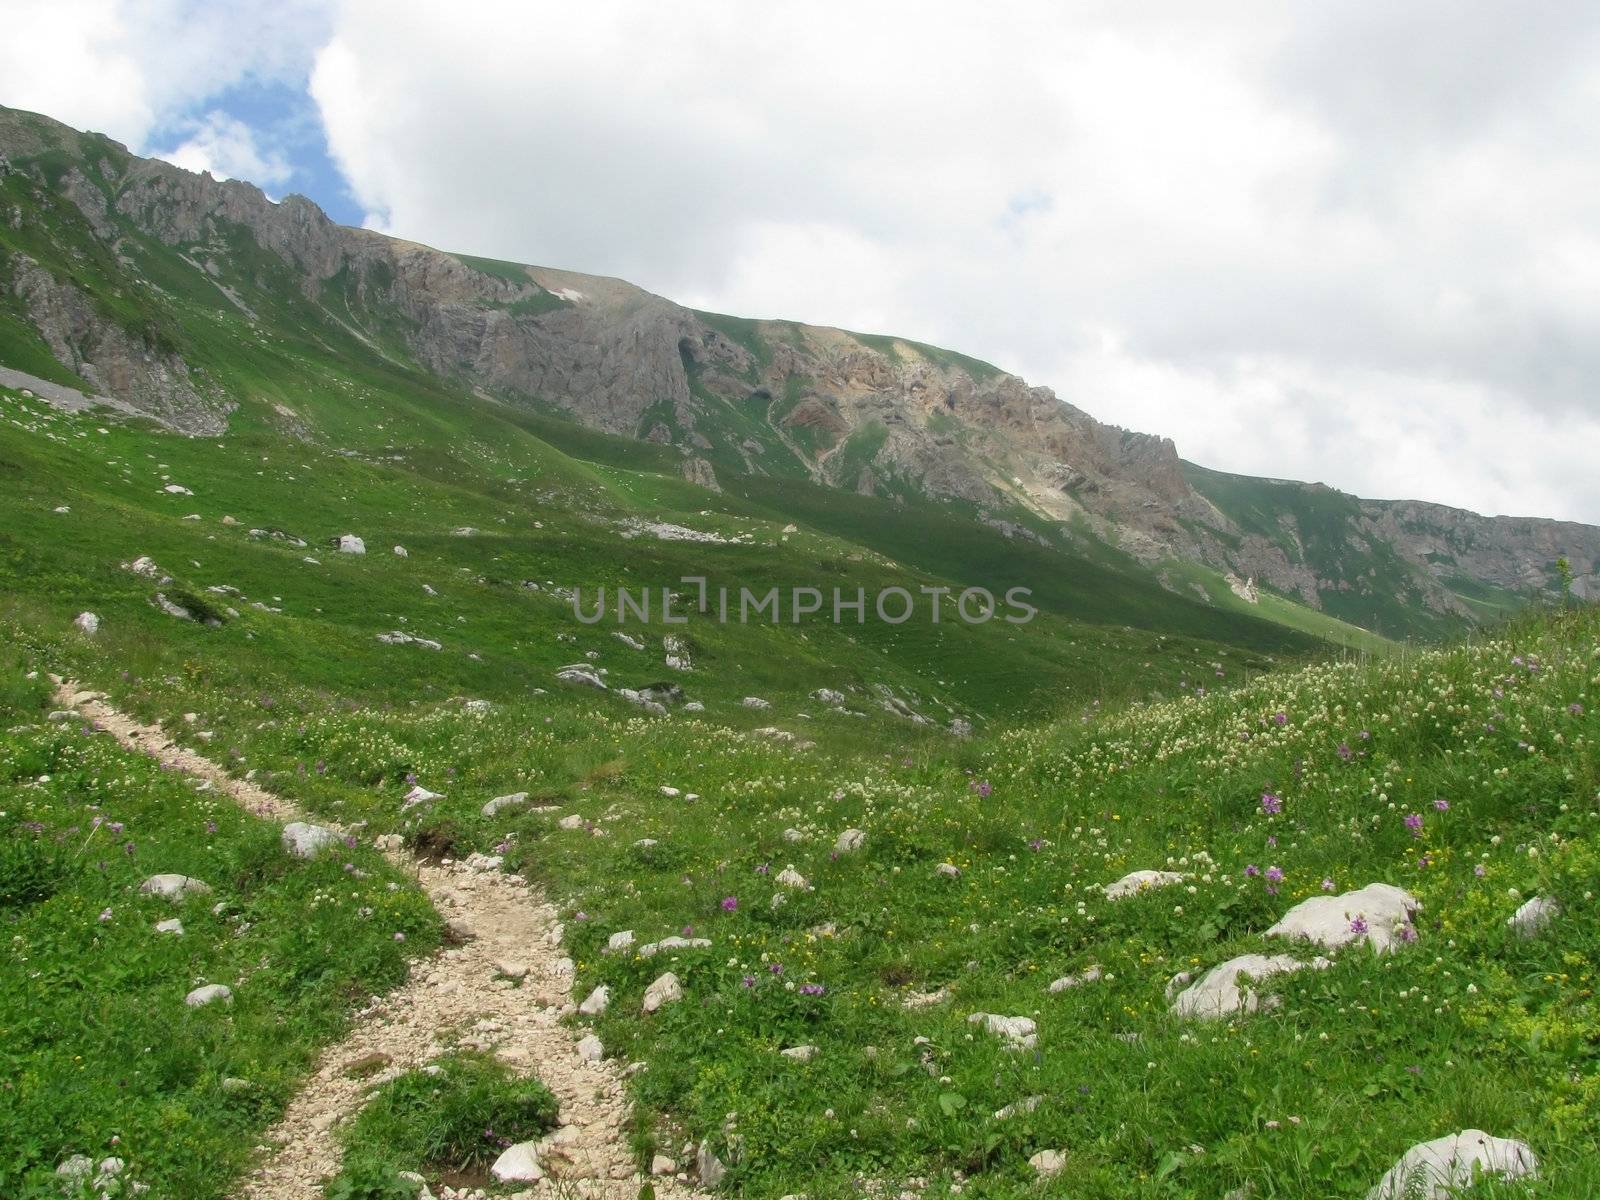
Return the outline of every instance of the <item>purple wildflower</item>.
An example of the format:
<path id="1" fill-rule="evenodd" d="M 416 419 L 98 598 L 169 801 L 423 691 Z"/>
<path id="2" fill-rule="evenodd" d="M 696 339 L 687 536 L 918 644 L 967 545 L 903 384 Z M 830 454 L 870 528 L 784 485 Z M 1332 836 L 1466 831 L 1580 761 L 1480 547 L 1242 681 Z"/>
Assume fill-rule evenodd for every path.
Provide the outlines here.
<path id="1" fill-rule="evenodd" d="M 756 866 L 755 871 L 758 875 L 766 875 L 770 873 L 770 862 L 765 862 Z"/>
<path id="2" fill-rule="evenodd" d="M 1443 798 L 1436 798 L 1433 803 L 1435 810 L 1440 812 L 1444 812 L 1450 810 L 1450 804 L 1448 800 Z"/>
<path id="3" fill-rule="evenodd" d="M 811 996 L 819 996 L 824 994 L 826 990 L 823 985 L 816 983 L 808 983 L 800 986 L 798 990 L 801 994 Z"/>
<path id="4" fill-rule="evenodd" d="M 986 779 L 972 781 L 969 785 L 969 790 L 982 798 L 988 798 L 992 792 L 992 784 Z"/>
<path id="5" fill-rule="evenodd" d="M 1280 727 L 1286 725 L 1288 719 L 1285 712 L 1279 710 L 1272 718 L 1273 722 Z"/>
<path id="6" fill-rule="evenodd" d="M 101 923 L 111 921 L 113 915 L 113 911 L 109 906 L 100 912 L 98 919 Z"/>
<path id="7" fill-rule="evenodd" d="M 1268 815 L 1276 815 L 1282 812 L 1282 798 L 1270 792 L 1264 792 L 1260 799 L 1260 805 L 1263 812 Z"/>
<path id="8" fill-rule="evenodd" d="M 406 941 L 406 935 L 402 932 L 396 931 L 393 936 L 393 940 L 398 943 L 402 943 Z"/>
<path id="9" fill-rule="evenodd" d="M 1480 863 L 1474 866 L 1474 875 L 1479 878 L 1486 876 L 1487 872 L 1485 864 Z"/>
<path id="10" fill-rule="evenodd" d="M 747 974 L 742 977 L 741 983 L 744 988 L 749 989 L 753 988 L 757 981 L 755 976 Z"/>
<path id="11" fill-rule="evenodd" d="M 1259 868 L 1254 864 L 1247 864 L 1244 870 L 1245 875 L 1252 878 L 1259 875 Z"/>
<path id="12" fill-rule="evenodd" d="M 1350 921 L 1350 931 L 1356 935 L 1365 935 L 1368 931 L 1369 927 L 1363 916 L 1359 914 Z"/>
<path id="13" fill-rule="evenodd" d="M 1353 756 L 1353 752 L 1349 745 L 1345 743 L 1341 743 L 1337 749 L 1337 753 L 1340 758 L 1345 761 L 1349 761 Z"/>
<path id="14" fill-rule="evenodd" d="M 1336 882 L 1331 878 L 1325 878 L 1321 882 L 1321 887 L 1324 892 L 1333 892 L 1336 888 Z"/>
<path id="15" fill-rule="evenodd" d="M 1274 865 L 1268 867 L 1266 874 L 1266 878 L 1270 883 L 1275 884 L 1282 882 L 1284 877 L 1284 873 L 1280 867 Z"/>
<path id="16" fill-rule="evenodd" d="M 1422 837 L 1423 819 L 1421 815 L 1416 813 L 1410 813 L 1404 819 L 1404 824 L 1414 837 Z"/>
<path id="17" fill-rule="evenodd" d="M 1397 936 L 1405 943 L 1414 943 L 1417 939 L 1418 935 L 1413 925 L 1409 922 L 1397 929 Z"/>
<path id="18" fill-rule="evenodd" d="M 1574 716 L 1582 716 L 1584 712 L 1583 704 L 1573 702 L 1568 707 L 1568 712 Z"/>
<path id="19" fill-rule="evenodd" d="M 774 975 L 781 975 L 785 969 L 780 961 L 769 964 L 769 972 Z"/>
<path id="20" fill-rule="evenodd" d="M 721 907 L 723 911 L 731 913 L 737 910 L 738 902 L 736 896 L 730 895 L 723 898 L 721 902 Z"/>

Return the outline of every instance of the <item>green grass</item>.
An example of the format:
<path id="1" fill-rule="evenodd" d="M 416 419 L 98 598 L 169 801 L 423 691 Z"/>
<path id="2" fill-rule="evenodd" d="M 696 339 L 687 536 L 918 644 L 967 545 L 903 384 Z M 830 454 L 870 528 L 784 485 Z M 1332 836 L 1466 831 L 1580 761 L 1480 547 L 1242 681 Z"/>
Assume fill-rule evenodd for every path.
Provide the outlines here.
<path id="1" fill-rule="evenodd" d="M 397 1177 L 402 1171 L 461 1180 L 469 1176 L 487 1183 L 487 1169 L 509 1145 L 534 1140 L 555 1126 L 558 1113 L 557 1099 L 537 1079 L 513 1077 L 505 1066 L 490 1056 L 462 1052 L 404 1073 L 380 1086 L 341 1135 L 345 1150 L 341 1172 L 324 1188 L 328 1200 L 384 1200 L 392 1196 L 413 1200 L 418 1191 L 415 1182 L 407 1189 Z"/>

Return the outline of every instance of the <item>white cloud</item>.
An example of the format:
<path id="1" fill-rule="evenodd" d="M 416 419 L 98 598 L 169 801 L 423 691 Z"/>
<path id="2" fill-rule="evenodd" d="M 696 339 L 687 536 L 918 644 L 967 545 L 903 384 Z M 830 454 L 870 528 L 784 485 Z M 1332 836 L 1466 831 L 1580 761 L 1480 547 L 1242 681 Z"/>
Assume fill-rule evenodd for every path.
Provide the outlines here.
<path id="1" fill-rule="evenodd" d="M 244 179 L 269 190 L 286 183 L 292 175 L 292 167 L 279 152 L 261 149 L 251 129 L 243 123 L 220 112 L 210 112 L 202 119 L 192 123 L 185 141 L 172 150 L 159 155 L 165 160 L 192 172 L 208 172 L 218 179 Z"/>
<path id="2" fill-rule="evenodd" d="M 1577 0 L 1541 5 L 1539 17 L 1485 0 L 1354 0 L 1336 5 L 1138 0 L 1068 5 L 1012 0 L 989 6 L 815 3 L 784 7 L 701 0 L 651 6 L 607 0 L 564 6 L 495 0 L 453 6 L 373 0 L 267 10 L 154 0 L 23 2 L 32 15 L 0 54 L 0 95 L 133 140 L 234 80 L 306 71 L 335 155 L 373 227 L 449 248 L 621 276 L 700 307 L 893 332 L 950 346 L 1011 368 L 1103 419 L 1174 436 L 1187 457 L 1229 470 L 1320 479 L 1349 490 L 1600 521 L 1600 484 L 1583 451 L 1600 443 L 1600 225 L 1592 116 L 1600 94 L 1600 8 Z M 184 137 L 173 154 L 270 183 L 273 149 L 219 132 Z"/>

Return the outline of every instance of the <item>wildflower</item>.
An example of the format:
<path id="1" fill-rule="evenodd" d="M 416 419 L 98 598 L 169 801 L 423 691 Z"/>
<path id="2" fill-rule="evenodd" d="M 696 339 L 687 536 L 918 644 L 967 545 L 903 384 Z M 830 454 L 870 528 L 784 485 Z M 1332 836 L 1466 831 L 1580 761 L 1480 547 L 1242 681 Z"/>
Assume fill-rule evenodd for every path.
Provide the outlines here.
<path id="1" fill-rule="evenodd" d="M 1414 837 L 1419 837 L 1422 835 L 1423 819 L 1420 814 L 1410 813 L 1404 819 L 1404 824 Z"/>
<path id="2" fill-rule="evenodd" d="M 1409 944 L 1415 942 L 1418 936 L 1414 926 L 1409 922 L 1397 929 L 1397 935 L 1401 941 Z"/>
<path id="3" fill-rule="evenodd" d="M 691 925 L 685 925 L 682 929 L 681 934 L 685 937 L 694 937 L 694 927 Z"/>
<path id="4" fill-rule="evenodd" d="M 393 936 L 393 940 L 397 943 L 402 943 L 406 941 L 406 935 L 402 932 L 396 931 Z"/>
<path id="5" fill-rule="evenodd" d="M 766 875 L 770 873 L 770 862 L 765 862 L 756 866 L 755 871 L 758 875 Z"/>
<path id="6" fill-rule="evenodd" d="M 98 920 L 103 923 L 111 920 L 113 915 L 113 908 L 107 907 L 99 913 Z"/>
<path id="7" fill-rule="evenodd" d="M 1263 812 L 1267 815 L 1276 815 L 1282 812 L 1282 801 L 1280 797 L 1270 792 L 1264 792 L 1260 799 L 1260 805 Z"/>
<path id="8" fill-rule="evenodd" d="M 1274 723 L 1281 727 L 1287 724 L 1288 719 L 1285 712 L 1280 711 L 1275 713 L 1272 719 Z"/>
<path id="9" fill-rule="evenodd" d="M 1282 882 L 1284 875 L 1282 869 L 1275 865 L 1268 867 L 1266 874 L 1266 878 L 1270 883 L 1275 884 Z"/>
<path id="10" fill-rule="evenodd" d="M 986 778 L 981 780 L 973 780 L 969 785 L 969 790 L 982 798 L 988 798 L 992 793 L 992 786 Z"/>
<path id="11" fill-rule="evenodd" d="M 823 985 L 815 983 L 808 983 L 800 986 L 799 990 L 800 994 L 811 996 L 819 996 L 824 994 L 826 990 Z"/>
<path id="12" fill-rule="evenodd" d="M 1260 874 L 1259 868 L 1254 864 L 1247 864 L 1244 870 L 1245 876 L 1253 878 Z"/>
<path id="13" fill-rule="evenodd" d="M 1568 712 L 1574 716 L 1582 716 L 1584 712 L 1582 704 L 1574 702 L 1568 706 Z"/>
<path id="14" fill-rule="evenodd" d="M 1433 803 L 1435 810 L 1441 812 L 1449 811 L 1450 805 L 1448 800 L 1443 798 L 1436 798 Z"/>
<path id="15" fill-rule="evenodd" d="M 1321 882 L 1321 887 L 1324 892 L 1333 892 L 1336 888 L 1335 881 L 1331 878 L 1324 878 Z"/>
<path id="16" fill-rule="evenodd" d="M 754 975 L 745 974 L 741 981 L 743 987 L 747 989 L 753 988 L 757 981 Z"/>
<path id="17" fill-rule="evenodd" d="M 205 823 L 205 829 L 208 834 L 215 834 L 218 830 L 217 822 L 208 819 Z"/>
<path id="18" fill-rule="evenodd" d="M 1481 878 L 1485 876 L 1487 872 L 1484 864 L 1480 863 L 1475 865 L 1474 870 L 1474 874 L 1476 877 Z"/>
<path id="19" fill-rule="evenodd" d="M 1338 756 L 1344 761 L 1348 761 L 1352 758 L 1354 753 L 1347 743 L 1341 743 L 1337 749 Z"/>
<path id="20" fill-rule="evenodd" d="M 737 910 L 738 904 L 736 896 L 730 895 L 723 898 L 721 902 L 721 907 L 723 911 L 731 913 Z"/>
<path id="21" fill-rule="evenodd" d="M 1044 845 L 1044 839 L 1040 838 L 1032 838 L 1028 843 L 1029 849 L 1038 852 Z"/>
<path id="22" fill-rule="evenodd" d="M 784 968 L 781 962 L 774 962 L 769 965 L 769 972 L 774 975 L 782 975 Z"/>
<path id="23" fill-rule="evenodd" d="M 1357 936 L 1367 934 L 1369 927 L 1363 916 L 1358 915 L 1350 921 L 1350 931 Z"/>

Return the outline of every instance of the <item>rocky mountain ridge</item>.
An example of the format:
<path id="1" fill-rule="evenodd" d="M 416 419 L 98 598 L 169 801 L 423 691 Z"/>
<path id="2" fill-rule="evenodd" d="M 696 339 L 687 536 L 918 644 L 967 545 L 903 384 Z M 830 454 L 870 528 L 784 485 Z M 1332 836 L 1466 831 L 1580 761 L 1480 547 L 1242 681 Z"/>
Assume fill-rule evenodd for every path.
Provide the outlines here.
<path id="1" fill-rule="evenodd" d="M 789 477 L 909 502 L 962 505 L 1006 535 L 1059 543 L 1098 538 L 1185 587 L 1171 565 L 1197 563 L 1393 636 L 1425 631 L 1428 617 L 1458 622 L 1483 618 L 1558 586 L 1557 558 L 1569 560 L 1576 595 L 1600 598 L 1600 528 L 1573 523 L 1478 515 L 1425 502 L 1360 500 L 1318 485 L 1227 476 L 1182 462 L 1171 440 L 1116 428 L 996 367 L 933 346 L 834 329 L 695 312 L 619 280 L 457 255 L 335 223 L 303 196 L 273 202 L 254 186 L 191 173 L 36 115 L 0 109 L 0 291 L 12 324 L 0 326 L 0 365 L 25 371 L 41 347 L 75 382 L 189 434 L 222 434 L 236 408 L 258 402 L 251 386 L 202 335 L 191 305 L 209 305 L 267 336 L 287 312 L 313 327 L 340 330 L 375 355 L 504 403 L 552 409 L 596 429 L 678 447 L 687 479 L 714 488 L 727 472 Z"/>

